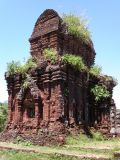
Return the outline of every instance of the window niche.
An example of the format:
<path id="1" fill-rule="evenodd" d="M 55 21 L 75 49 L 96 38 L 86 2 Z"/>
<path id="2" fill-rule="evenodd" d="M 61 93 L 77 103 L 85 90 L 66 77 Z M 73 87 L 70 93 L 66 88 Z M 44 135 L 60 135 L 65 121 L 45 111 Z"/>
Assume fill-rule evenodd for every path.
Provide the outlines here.
<path id="1" fill-rule="evenodd" d="M 27 114 L 28 118 L 35 118 L 35 106 L 33 102 L 31 104 L 30 103 L 28 107 L 27 105 Z"/>
<path id="2" fill-rule="evenodd" d="M 26 112 L 27 119 L 28 118 L 35 118 L 35 105 L 34 100 L 30 92 L 28 91 L 26 94 L 23 105 L 25 107 L 23 107 L 25 112 Z"/>

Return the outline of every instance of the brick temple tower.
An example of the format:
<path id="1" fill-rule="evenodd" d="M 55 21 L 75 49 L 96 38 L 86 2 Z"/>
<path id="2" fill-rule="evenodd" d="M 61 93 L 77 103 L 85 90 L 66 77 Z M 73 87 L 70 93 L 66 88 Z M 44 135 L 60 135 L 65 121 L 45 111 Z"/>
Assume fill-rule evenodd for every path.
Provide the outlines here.
<path id="1" fill-rule="evenodd" d="M 31 47 L 30 52 L 32 56 L 38 59 L 41 65 L 35 71 L 31 71 L 29 75 L 33 78 L 28 77 L 29 82 L 29 86 L 27 90 L 22 90 L 21 88 L 23 79 L 25 77 L 19 74 L 10 76 L 6 76 L 8 87 L 8 92 L 9 96 L 8 103 L 9 108 L 8 115 L 8 119 L 7 130 L 18 130 L 20 134 L 26 133 L 29 131 L 34 133 L 40 130 L 56 131 L 61 132 L 67 126 L 77 125 L 82 123 L 90 125 L 90 114 L 89 109 L 88 86 L 89 86 L 86 72 L 80 72 L 75 70 L 75 69 L 61 63 L 52 64 L 49 62 L 44 62 L 43 54 L 44 48 L 52 48 L 56 50 L 58 55 L 62 55 L 65 53 L 71 53 L 82 57 L 84 62 L 88 68 L 94 64 L 95 53 L 93 45 L 91 41 L 87 42 L 83 42 L 78 38 L 73 35 L 71 35 L 66 32 L 65 25 L 60 17 L 56 11 L 48 9 L 41 14 L 36 23 L 31 36 L 29 40 Z"/>

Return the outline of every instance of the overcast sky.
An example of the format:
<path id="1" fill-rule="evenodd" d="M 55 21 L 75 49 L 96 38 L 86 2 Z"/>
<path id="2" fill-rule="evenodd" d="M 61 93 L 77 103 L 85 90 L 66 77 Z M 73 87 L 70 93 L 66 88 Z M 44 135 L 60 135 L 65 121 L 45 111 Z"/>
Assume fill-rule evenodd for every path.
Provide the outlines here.
<path id="1" fill-rule="evenodd" d="M 99 0 L 101 1 L 93 0 L 46 0 L 23 0 L 25 1 L 17 0 L 0 0 L 0 102 L 6 100 L 7 100 L 7 91 L 6 83 L 4 79 L 4 73 L 6 70 L 6 66 L 7 62 L 14 60 L 18 60 L 23 61 L 23 59 L 28 57 L 29 55 L 30 48 L 28 40 L 31 34 L 35 23 L 39 15 L 46 9 L 51 8 L 56 10 L 61 15 L 64 13 L 74 13 L 78 15 L 83 15 L 88 18 L 90 23 L 89 28 L 92 34 L 92 38 L 96 52 L 96 63 L 102 66 L 103 73 L 114 76 L 118 81 L 120 83 L 120 72 L 119 74 L 120 68 L 120 27 L 120 0 Z M 118 108 L 120 108 L 120 84 L 114 89 L 114 98 L 116 102 Z"/>

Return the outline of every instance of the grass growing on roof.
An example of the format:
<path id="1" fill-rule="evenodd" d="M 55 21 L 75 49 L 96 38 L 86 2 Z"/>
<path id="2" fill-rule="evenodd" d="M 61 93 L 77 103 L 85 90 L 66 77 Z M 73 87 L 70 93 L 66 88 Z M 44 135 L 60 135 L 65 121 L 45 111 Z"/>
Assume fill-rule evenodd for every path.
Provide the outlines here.
<path id="1" fill-rule="evenodd" d="M 27 73 L 29 69 L 35 69 L 37 66 L 37 61 L 31 57 L 29 58 L 28 58 L 27 62 L 24 64 L 22 64 L 18 61 L 14 61 L 7 63 L 7 72 L 9 75 L 18 74 L 23 74 Z"/>
<path id="2" fill-rule="evenodd" d="M 46 59 L 51 61 L 52 64 L 55 64 L 58 59 L 58 56 L 56 50 L 47 48 L 46 49 L 45 48 L 43 52 Z"/>
<path id="3" fill-rule="evenodd" d="M 70 54 L 64 54 L 62 57 L 62 61 L 65 63 L 70 65 L 76 69 L 76 70 L 81 71 L 86 69 L 86 67 L 81 56 L 78 56 Z"/>
<path id="4" fill-rule="evenodd" d="M 95 76 L 99 76 L 101 74 L 102 70 L 102 68 L 101 67 L 97 65 L 94 65 L 90 68 L 89 73 Z"/>
<path id="5" fill-rule="evenodd" d="M 66 15 L 65 13 L 63 16 L 63 21 L 67 26 L 67 30 L 69 34 L 74 35 L 82 40 L 82 41 L 87 42 L 90 40 L 91 35 L 89 30 L 88 29 L 88 22 L 84 17 L 80 16 L 76 16 L 72 14 Z"/>
<path id="6" fill-rule="evenodd" d="M 12 75 L 20 72 L 20 67 L 21 65 L 19 61 L 15 62 L 17 61 L 13 61 L 8 63 L 7 64 L 7 73 L 10 75 Z"/>

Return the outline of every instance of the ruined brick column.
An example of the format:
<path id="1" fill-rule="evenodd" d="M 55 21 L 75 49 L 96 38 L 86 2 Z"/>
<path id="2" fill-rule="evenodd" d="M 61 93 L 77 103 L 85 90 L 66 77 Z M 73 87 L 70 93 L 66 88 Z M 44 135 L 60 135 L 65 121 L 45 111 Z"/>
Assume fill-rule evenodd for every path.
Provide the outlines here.
<path id="1" fill-rule="evenodd" d="M 117 134 L 116 133 L 116 126 L 115 122 L 116 118 L 116 109 L 115 105 L 114 100 L 111 101 L 110 112 L 110 124 L 111 122 L 110 128 L 111 126 L 110 133 L 113 135 Z"/>
<path id="2" fill-rule="evenodd" d="M 117 109 L 116 112 L 115 122 L 116 132 L 117 135 L 120 136 L 120 109 Z"/>

